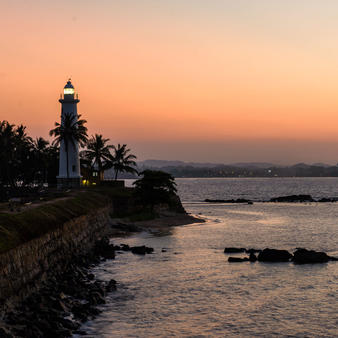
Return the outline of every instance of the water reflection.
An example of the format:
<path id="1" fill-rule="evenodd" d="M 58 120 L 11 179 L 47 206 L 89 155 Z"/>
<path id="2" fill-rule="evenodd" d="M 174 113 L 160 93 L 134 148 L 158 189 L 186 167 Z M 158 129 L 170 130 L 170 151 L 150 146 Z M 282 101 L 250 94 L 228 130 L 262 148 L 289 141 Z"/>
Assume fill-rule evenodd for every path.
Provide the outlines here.
<path id="1" fill-rule="evenodd" d="M 189 212 L 206 215 L 209 221 L 203 224 L 178 227 L 169 232 L 141 233 L 128 238 L 113 239 L 115 244 L 144 245 L 154 247 L 155 253 L 144 257 L 126 253 L 117 256 L 116 261 L 108 261 L 94 271 L 102 280 L 117 279 L 118 291 L 111 294 L 102 314 L 86 326 L 89 336 L 100 337 L 166 337 L 170 336 L 189 337 L 222 337 L 227 336 L 250 337 L 259 336 L 331 337 L 338 336 L 337 321 L 338 262 L 330 262 L 326 264 L 310 265 L 251 263 L 229 264 L 223 250 L 225 246 L 253 247 L 258 248 L 271 247 L 292 250 L 299 247 L 325 251 L 331 254 L 337 253 L 338 217 L 338 204 L 296 205 L 256 203 L 252 205 L 225 206 L 190 203 L 185 205 Z"/>

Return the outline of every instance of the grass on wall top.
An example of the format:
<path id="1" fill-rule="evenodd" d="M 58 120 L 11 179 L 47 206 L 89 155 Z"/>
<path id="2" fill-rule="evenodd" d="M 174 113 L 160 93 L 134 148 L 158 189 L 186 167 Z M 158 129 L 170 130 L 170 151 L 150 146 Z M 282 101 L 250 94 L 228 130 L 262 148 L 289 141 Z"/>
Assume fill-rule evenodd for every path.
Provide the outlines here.
<path id="1" fill-rule="evenodd" d="M 112 203 L 114 199 L 131 196 L 131 192 L 126 189 L 120 188 L 97 188 L 93 189 L 87 189 L 74 192 L 67 198 L 57 199 L 16 213 L 0 212 L 0 254 L 12 248 L 44 234 L 61 226 L 66 222 L 74 218 L 91 213 L 96 210 L 107 206 Z"/>

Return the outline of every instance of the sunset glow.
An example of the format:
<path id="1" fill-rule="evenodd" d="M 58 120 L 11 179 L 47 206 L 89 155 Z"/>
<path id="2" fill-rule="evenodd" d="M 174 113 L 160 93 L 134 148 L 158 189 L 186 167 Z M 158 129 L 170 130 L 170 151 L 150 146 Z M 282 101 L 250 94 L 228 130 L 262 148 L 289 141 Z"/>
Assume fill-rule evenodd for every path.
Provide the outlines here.
<path id="1" fill-rule="evenodd" d="M 216 0 L 206 1 L 174 0 L 68 1 L 3 1 L 0 6 L 1 16 L 1 64 L 0 68 L 1 120 L 26 124 L 31 135 L 47 137 L 49 131 L 60 116 L 60 105 L 58 99 L 69 76 L 79 96 L 79 112 L 88 122 L 89 134 L 100 132 L 115 143 L 128 143 L 140 159 L 150 158 L 221 162 L 228 163 L 235 161 L 272 161 L 283 163 L 307 161 L 336 163 L 338 158 L 338 2 L 329 0 L 321 1 Z M 306 151 L 309 146 L 314 150 L 310 154 Z M 211 148 L 218 149 L 212 155 Z"/>

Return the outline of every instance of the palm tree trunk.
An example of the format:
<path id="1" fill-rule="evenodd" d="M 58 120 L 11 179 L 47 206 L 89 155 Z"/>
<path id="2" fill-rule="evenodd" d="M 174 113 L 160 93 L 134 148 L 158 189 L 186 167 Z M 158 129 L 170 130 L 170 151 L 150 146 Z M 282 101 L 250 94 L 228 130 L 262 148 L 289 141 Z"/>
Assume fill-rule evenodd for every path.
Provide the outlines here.
<path id="1" fill-rule="evenodd" d="M 115 169 L 115 182 L 117 180 L 118 174 L 118 169 Z"/>

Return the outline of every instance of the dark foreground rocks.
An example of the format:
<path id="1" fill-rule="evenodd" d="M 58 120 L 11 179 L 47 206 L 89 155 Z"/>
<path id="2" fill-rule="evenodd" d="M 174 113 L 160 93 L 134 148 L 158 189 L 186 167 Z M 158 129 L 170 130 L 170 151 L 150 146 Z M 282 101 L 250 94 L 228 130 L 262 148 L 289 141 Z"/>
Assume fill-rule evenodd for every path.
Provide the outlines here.
<path id="1" fill-rule="evenodd" d="M 116 283 L 113 279 L 107 283 L 95 280 L 91 278 L 84 268 L 74 265 L 70 265 L 71 271 L 56 276 L 48 280 L 46 284 L 42 287 L 39 293 L 31 295 L 21 304 L 13 310 L 5 314 L 4 320 L 7 326 L 15 337 L 71 337 L 73 334 L 80 333 L 79 329 L 82 323 L 98 315 L 101 312 L 97 309 L 97 305 L 105 303 L 105 297 L 107 293 L 116 289 Z"/>
<path id="2" fill-rule="evenodd" d="M 135 254 L 141 255 L 150 254 L 154 252 L 154 249 L 150 247 L 148 247 L 144 245 L 140 246 L 136 246 L 130 247 L 131 246 L 124 244 L 119 245 L 121 246 L 114 246 L 114 249 L 118 251 L 129 251 Z"/>
<path id="3" fill-rule="evenodd" d="M 230 248 L 226 247 L 224 250 L 224 253 L 242 253 L 244 252 L 249 253 L 249 257 L 229 257 L 227 262 L 248 262 L 246 261 L 255 262 L 257 261 L 262 262 L 292 262 L 295 264 L 304 264 L 325 263 L 329 261 L 338 261 L 338 258 L 327 255 L 325 252 L 318 252 L 313 250 L 309 250 L 302 248 L 297 248 L 295 252 L 292 254 L 286 250 L 282 250 L 266 248 L 264 250 L 254 249 L 237 248 L 231 247 Z M 258 256 L 254 255 L 258 252 Z"/>
<path id="4" fill-rule="evenodd" d="M 40 286 L 39 291 L 26 298 L 21 304 L 17 305 L 3 314 L 2 323 L 0 319 L 0 338 L 23 337 L 27 338 L 48 337 L 54 338 L 70 337 L 75 334 L 82 335 L 86 334 L 80 330 L 81 324 L 101 313 L 97 306 L 105 303 L 105 298 L 108 293 L 116 290 L 116 281 L 112 279 L 108 282 L 97 280 L 91 270 L 92 267 L 107 259 L 114 259 L 117 251 L 129 251 L 135 254 L 143 255 L 152 253 L 155 249 L 144 246 L 140 246 L 130 247 L 126 244 L 116 245 L 110 244 L 109 238 L 104 238 L 96 243 L 92 251 L 82 256 L 76 256 L 66 265 L 62 271 L 56 272 L 51 276 Z"/>
<path id="5" fill-rule="evenodd" d="M 131 248 L 131 252 L 134 254 L 144 255 L 147 254 L 151 254 L 154 250 L 153 248 L 147 247 L 143 245 L 144 246 L 136 246 Z"/>
<path id="6" fill-rule="evenodd" d="M 116 281 L 112 279 L 108 282 L 97 280 L 91 270 L 92 267 L 107 259 L 114 259 L 117 251 L 131 251 L 132 253 L 144 255 L 151 253 L 155 250 L 146 246 L 130 247 L 124 243 L 118 246 L 109 243 L 109 238 L 104 238 L 96 243 L 92 251 L 82 256 L 74 256 L 72 260 L 63 267 L 62 271 L 56 271 L 46 280 L 40 286 L 38 292 L 29 296 L 20 304 L 12 307 L 5 313 L 1 314 L 0 325 L 0 337 L 24 337 L 28 338 L 47 337 L 70 337 L 75 334 L 84 335 L 85 333 L 80 330 L 82 323 L 97 316 L 100 312 L 98 305 L 105 303 L 105 298 L 108 293 L 116 290 Z"/>

